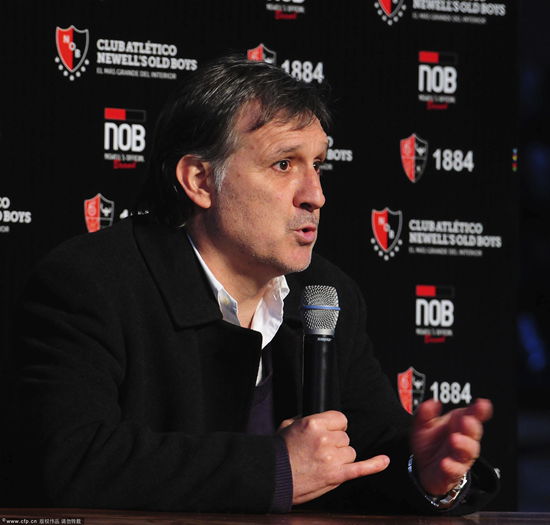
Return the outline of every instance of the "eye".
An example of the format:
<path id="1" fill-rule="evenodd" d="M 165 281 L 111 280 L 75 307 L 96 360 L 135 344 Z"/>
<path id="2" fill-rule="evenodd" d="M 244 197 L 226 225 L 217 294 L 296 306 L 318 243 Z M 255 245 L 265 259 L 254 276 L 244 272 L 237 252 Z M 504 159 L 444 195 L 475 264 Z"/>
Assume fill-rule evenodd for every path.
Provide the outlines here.
<path id="1" fill-rule="evenodd" d="M 322 161 L 315 161 L 313 165 L 314 168 L 317 173 L 320 174 L 322 173 L 322 169 L 324 162 Z"/>
<path id="2" fill-rule="evenodd" d="M 287 171 L 290 169 L 290 161 L 286 159 L 285 160 L 281 160 L 276 162 L 274 166 L 280 171 L 286 172 Z"/>

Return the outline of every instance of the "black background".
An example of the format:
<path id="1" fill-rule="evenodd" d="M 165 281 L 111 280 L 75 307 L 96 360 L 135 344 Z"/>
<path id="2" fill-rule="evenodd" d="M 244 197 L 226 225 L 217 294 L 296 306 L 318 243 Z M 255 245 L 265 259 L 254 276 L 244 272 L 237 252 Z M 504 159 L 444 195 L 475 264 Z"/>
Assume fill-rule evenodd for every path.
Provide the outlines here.
<path id="1" fill-rule="evenodd" d="M 1 341 L 4 350 L 9 346 L 11 314 L 25 280 L 37 260 L 63 240 L 86 231 L 82 203 L 98 193 L 115 202 L 115 219 L 132 205 L 146 174 L 143 164 L 128 170 L 116 170 L 103 157 L 103 112 L 106 107 L 146 110 L 147 145 L 152 137 L 155 119 L 177 81 L 96 74 L 96 41 L 101 38 L 177 45 L 177 56 L 202 62 L 228 52 L 243 53 L 261 43 L 277 53 L 277 65 L 288 59 L 323 63 L 326 82 L 331 86 L 331 105 L 334 115 L 333 148 L 353 151 L 352 162 L 334 161 L 323 177 L 327 203 L 323 210 L 318 250 L 355 277 L 367 298 L 368 330 L 390 379 L 396 384 L 396 374 L 412 366 L 426 375 L 425 399 L 432 381 L 471 383 L 472 395 L 492 398 L 496 417 L 488 424 L 482 454 L 501 470 L 503 489 L 490 508 L 513 511 L 516 499 L 516 414 L 515 345 L 518 174 L 512 171 L 512 148 L 516 147 L 516 2 L 506 0 L 506 16 L 488 16 L 485 25 L 412 20 L 410 0 L 402 19 L 391 26 L 384 22 L 371 2 L 303 1 L 304 13 L 291 20 L 277 20 L 263 0 L 150 2 L 84 0 L 77 2 L 4 1 L 0 9 L 4 26 L 0 42 L 4 100 L 0 110 L 0 152 L 2 160 L 0 196 L 9 196 L 12 210 L 32 211 L 32 224 L 11 224 L 9 233 L 0 233 Z M 484 234 L 502 236 L 503 248 L 484 248 L 482 257 L 407 254 L 407 222 L 412 218 L 483 223 Z M 428 110 L 418 99 L 418 52 L 422 50 L 456 53 L 458 77 L 457 102 L 445 110 Z M 415 286 L 421 283 L 454 287 L 454 336 L 439 344 L 426 344 L 415 333 Z M 88 67 L 72 82 L 58 69 L 54 30 L 71 26 L 89 30 Z M 390 261 L 383 261 L 372 248 L 371 211 L 386 208 L 403 211 L 402 248 Z M 413 185 L 403 173 L 398 142 L 414 132 L 429 142 L 429 162 L 421 179 Z M 436 171 L 432 154 L 435 148 L 474 151 L 475 169 L 459 173 Z M 185 81 L 185 72 L 177 71 L 178 81 Z"/>

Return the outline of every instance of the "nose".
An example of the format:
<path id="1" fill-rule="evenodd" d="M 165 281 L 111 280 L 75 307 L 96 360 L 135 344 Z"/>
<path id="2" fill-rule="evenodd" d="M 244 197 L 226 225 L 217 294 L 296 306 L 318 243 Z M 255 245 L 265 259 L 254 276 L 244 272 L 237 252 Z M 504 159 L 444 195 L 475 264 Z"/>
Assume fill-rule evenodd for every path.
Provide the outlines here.
<path id="1" fill-rule="evenodd" d="M 311 212 L 321 208 L 325 203 L 325 199 L 320 180 L 319 173 L 312 167 L 303 172 L 303 177 L 301 178 L 299 187 L 295 194 L 294 201 L 295 206 Z"/>

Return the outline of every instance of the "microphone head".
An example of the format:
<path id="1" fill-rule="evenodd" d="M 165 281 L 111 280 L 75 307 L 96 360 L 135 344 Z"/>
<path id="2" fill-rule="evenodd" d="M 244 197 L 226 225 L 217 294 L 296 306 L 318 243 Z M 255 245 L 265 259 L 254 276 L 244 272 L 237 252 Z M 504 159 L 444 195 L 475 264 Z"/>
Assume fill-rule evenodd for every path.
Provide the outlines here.
<path id="1" fill-rule="evenodd" d="M 336 326 L 340 309 L 339 307 L 337 291 L 334 287 L 325 285 L 310 285 L 305 287 L 302 294 L 302 298 L 300 310 L 305 334 L 334 336 Z"/>

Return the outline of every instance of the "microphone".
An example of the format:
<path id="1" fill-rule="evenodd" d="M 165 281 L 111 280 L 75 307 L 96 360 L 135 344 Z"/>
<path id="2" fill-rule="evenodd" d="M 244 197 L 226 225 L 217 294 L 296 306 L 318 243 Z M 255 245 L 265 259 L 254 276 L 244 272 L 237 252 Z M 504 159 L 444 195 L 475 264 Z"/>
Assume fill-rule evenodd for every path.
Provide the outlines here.
<path id="1" fill-rule="evenodd" d="M 303 344 L 303 416 L 330 410 L 331 392 L 331 378 L 329 373 L 334 359 L 332 344 L 339 313 L 338 297 L 335 287 L 322 285 L 311 285 L 304 288 L 300 310 L 302 319 L 304 333 Z"/>

